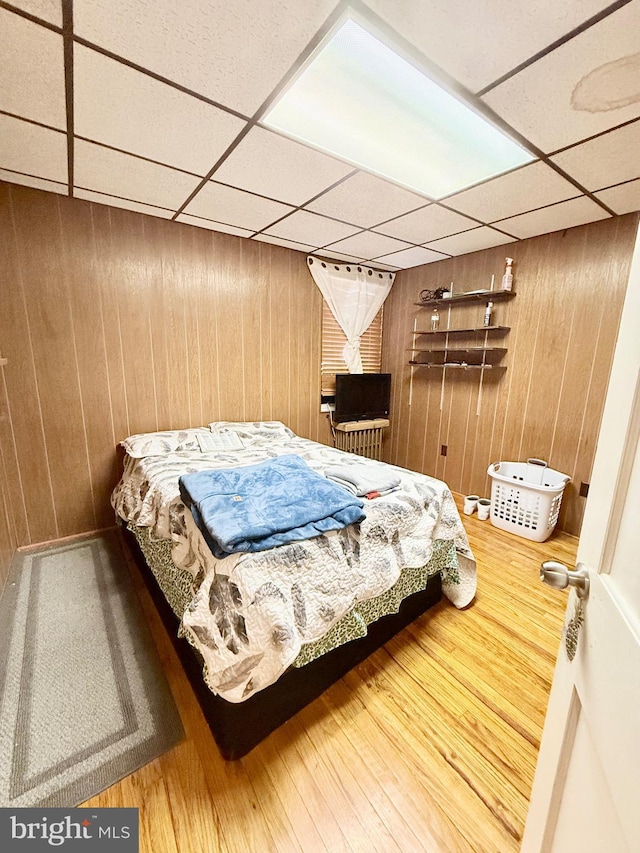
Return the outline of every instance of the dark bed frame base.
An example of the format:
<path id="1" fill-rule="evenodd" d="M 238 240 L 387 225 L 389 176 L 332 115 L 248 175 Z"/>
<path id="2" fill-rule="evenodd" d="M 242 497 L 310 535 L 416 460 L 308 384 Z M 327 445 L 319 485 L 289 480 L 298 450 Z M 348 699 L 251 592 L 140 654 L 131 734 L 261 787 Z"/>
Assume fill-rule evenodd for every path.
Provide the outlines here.
<path id="1" fill-rule="evenodd" d="M 141 570 L 142 576 L 165 626 L 222 755 L 227 760 L 239 759 L 277 728 L 320 695 L 325 690 L 429 608 L 439 601 L 442 593 L 439 574 L 431 578 L 426 589 L 404 599 L 397 614 L 385 616 L 369 626 L 367 635 L 341 646 L 300 668 L 291 667 L 273 684 L 241 703 L 230 703 L 211 692 L 203 680 L 201 659 L 187 641 L 177 636 L 178 622 L 147 564 L 134 536 L 125 529 L 125 538 Z"/>

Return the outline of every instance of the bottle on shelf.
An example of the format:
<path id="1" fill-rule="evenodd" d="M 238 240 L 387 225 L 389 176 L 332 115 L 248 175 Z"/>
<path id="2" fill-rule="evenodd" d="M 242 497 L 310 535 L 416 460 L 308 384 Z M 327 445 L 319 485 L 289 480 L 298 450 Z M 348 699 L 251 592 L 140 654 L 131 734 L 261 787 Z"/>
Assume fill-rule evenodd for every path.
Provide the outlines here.
<path id="1" fill-rule="evenodd" d="M 511 291 L 513 284 L 513 276 L 512 269 L 513 259 L 507 257 L 505 271 L 502 279 L 501 288 L 504 291 Z"/>
<path id="2" fill-rule="evenodd" d="M 492 325 L 493 302 L 489 301 L 486 306 L 483 319 L 483 323 L 484 327 L 488 327 Z"/>
<path id="3" fill-rule="evenodd" d="M 439 319 L 440 321 L 439 313 L 437 307 L 434 307 L 433 311 L 431 315 L 430 325 L 431 331 L 436 331 L 439 326 Z"/>

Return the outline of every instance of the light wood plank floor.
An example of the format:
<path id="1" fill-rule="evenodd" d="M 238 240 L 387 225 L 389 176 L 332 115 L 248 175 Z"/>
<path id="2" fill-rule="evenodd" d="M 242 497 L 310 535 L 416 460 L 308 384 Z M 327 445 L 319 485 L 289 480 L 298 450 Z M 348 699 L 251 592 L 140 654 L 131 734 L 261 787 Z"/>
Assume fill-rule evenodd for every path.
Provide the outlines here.
<path id="1" fill-rule="evenodd" d="M 474 517 L 462 516 L 478 563 L 478 595 L 473 605 L 461 612 L 444 600 L 364 662 L 239 762 L 223 762 L 160 620 L 132 561 L 133 573 L 185 727 L 185 742 L 85 804 L 95 806 L 136 806 L 140 808 L 141 851 L 192 853 L 287 851 L 403 851 L 506 853 L 519 849 L 566 601 L 562 593 L 543 587 L 538 578 L 540 561 L 552 557 L 574 566 L 577 539 L 561 533 L 541 545 L 499 531 Z"/>

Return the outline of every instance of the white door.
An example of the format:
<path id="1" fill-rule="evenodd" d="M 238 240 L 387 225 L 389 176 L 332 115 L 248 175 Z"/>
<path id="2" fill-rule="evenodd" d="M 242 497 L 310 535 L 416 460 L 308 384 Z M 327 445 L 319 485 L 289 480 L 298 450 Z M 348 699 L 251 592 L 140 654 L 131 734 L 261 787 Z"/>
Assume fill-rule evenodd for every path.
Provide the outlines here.
<path id="1" fill-rule="evenodd" d="M 563 637 L 551 692 L 522 847 L 523 853 L 636 853 L 640 847 L 640 244 L 638 237 L 605 406 L 578 552 L 578 561 L 588 573 L 589 591 L 584 603 L 584 622 L 578 633 L 578 646 L 572 663 L 568 658 Z M 565 626 L 574 615 L 578 594 L 571 590 Z M 579 577 L 569 575 L 571 583 L 579 584 Z"/>

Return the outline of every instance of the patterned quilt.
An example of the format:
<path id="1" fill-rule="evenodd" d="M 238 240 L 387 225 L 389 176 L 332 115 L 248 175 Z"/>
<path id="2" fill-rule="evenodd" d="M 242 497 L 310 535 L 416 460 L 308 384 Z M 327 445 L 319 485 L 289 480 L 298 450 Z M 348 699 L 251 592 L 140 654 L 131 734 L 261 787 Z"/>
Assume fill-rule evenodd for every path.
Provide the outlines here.
<path id="1" fill-rule="evenodd" d="M 212 432 L 234 428 L 243 439 L 244 450 L 229 452 L 173 451 L 141 458 L 125 457 L 125 472 L 111 499 L 117 514 L 130 524 L 148 528 L 151 539 L 173 541 L 172 558 L 178 567 L 192 573 L 194 594 L 182 617 L 183 632 L 205 660 L 204 676 L 209 688 L 230 702 L 240 702 L 276 681 L 297 657 L 301 647 L 325 636 L 356 604 L 380 596 L 395 584 L 404 568 L 421 568 L 429 562 L 435 540 L 453 542 L 459 556 L 459 571 L 443 574 L 443 592 L 458 608 L 470 603 L 475 593 L 475 565 L 455 503 L 446 483 L 396 467 L 403 488 L 386 496 L 365 502 L 366 517 L 360 524 L 262 552 L 234 554 L 219 560 L 214 557 L 180 498 L 178 480 L 182 474 L 251 464 L 290 453 L 298 454 L 319 474 L 331 465 L 369 465 L 372 477 L 389 466 L 297 437 L 287 429 L 266 429 L 264 424 L 211 424 Z"/>

